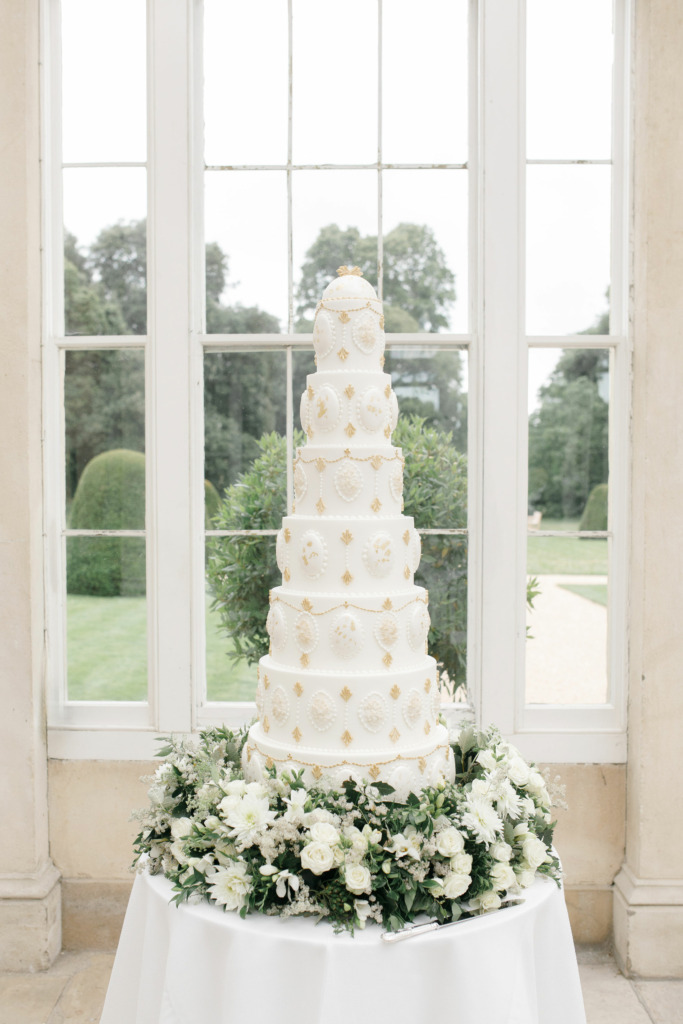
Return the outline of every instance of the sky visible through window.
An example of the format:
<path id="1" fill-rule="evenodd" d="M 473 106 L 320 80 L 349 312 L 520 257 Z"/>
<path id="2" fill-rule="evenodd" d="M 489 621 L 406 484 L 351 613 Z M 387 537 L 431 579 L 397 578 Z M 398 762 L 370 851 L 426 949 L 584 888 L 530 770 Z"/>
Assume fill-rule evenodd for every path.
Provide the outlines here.
<path id="1" fill-rule="evenodd" d="M 610 171 L 608 164 L 580 165 L 555 161 L 610 160 L 612 0 L 578 0 L 570 6 L 553 0 L 528 0 L 527 155 L 534 162 L 528 169 L 527 327 L 530 333 L 563 335 L 591 328 L 606 310 L 609 273 Z M 145 5 L 143 0 L 118 0 L 115 5 L 92 4 L 91 0 L 63 0 L 63 156 L 66 163 L 93 162 L 139 163 L 145 161 Z M 287 155 L 287 5 L 285 0 L 263 0 L 249 4 L 207 0 L 205 108 L 207 163 L 285 164 Z M 407 0 L 384 0 L 383 160 L 395 162 L 465 162 L 467 158 L 467 2 L 425 0 L 423 13 L 429 47 L 415 44 L 415 27 Z M 350 0 L 332 47 L 319 0 L 294 0 L 294 95 L 293 162 L 371 163 L 377 156 L 377 6 L 367 0 Z M 228 301 L 259 306 L 276 316 L 286 331 L 286 177 L 283 171 L 213 172 L 206 175 L 207 241 L 217 241 L 230 258 Z M 384 232 L 406 220 L 430 225 L 455 275 L 458 298 L 451 313 L 450 331 L 467 331 L 465 280 L 467 269 L 467 203 L 464 171 L 384 171 Z M 376 171 L 297 171 L 293 186 L 294 287 L 306 251 L 322 226 L 333 221 L 375 235 L 377 228 Z M 71 168 L 64 173 L 64 224 L 83 247 L 91 244 L 105 225 L 146 216 L 145 169 L 131 167 Z M 243 216 L 229 220 L 211 212 L 220 208 L 222 189 L 238 195 Z M 254 68 L 252 47 L 234 41 L 251 38 L 258 28 L 259 64 Z M 449 94 L 449 122 L 444 124 L 438 94 Z M 552 366 L 550 354 L 534 363 L 545 378 Z"/>

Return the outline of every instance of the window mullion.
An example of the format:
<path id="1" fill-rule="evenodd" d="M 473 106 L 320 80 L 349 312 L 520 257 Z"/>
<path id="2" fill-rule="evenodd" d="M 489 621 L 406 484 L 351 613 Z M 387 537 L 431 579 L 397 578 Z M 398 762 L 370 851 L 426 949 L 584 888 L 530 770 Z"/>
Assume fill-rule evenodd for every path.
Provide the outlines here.
<path id="1" fill-rule="evenodd" d="M 150 698 L 156 727 L 162 731 L 189 731 L 192 723 L 190 686 L 191 660 L 191 566 L 190 421 L 188 396 L 190 392 L 190 311 L 189 124 L 190 69 L 188 39 L 188 5 L 186 0 L 149 0 L 148 13 L 149 51 L 148 312 L 149 327 L 146 372 L 147 402 L 147 493 L 149 621 L 150 636 L 149 653 Z"/>
<path id="2" fill-rule="evenodd" d="M 523 78 L 523 0 L 482 0 L 480 8 L 481 52 L 480 159 L 487 172 L 481 176 L 482 278 L 480 283 L 485 299 L 482 316 L 483 428 L 481 672 L 481 723 L 496 722 L 505 733 L 515 733 L 517 692 L 523 692 L 523 646 L 525 633 L 523 591 L 526 474 L 523 460 L 525 431 L 526 362 L 522 336 L 524 271 L 522 82 Z"/>

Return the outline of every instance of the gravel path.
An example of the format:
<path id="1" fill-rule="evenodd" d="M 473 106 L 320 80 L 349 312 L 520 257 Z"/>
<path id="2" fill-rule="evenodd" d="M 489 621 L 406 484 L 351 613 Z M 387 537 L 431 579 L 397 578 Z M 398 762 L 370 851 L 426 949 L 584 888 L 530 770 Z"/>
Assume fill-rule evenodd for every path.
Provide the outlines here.
<path id="1" fill-rule="evenodd" d="M 561 584 L 606 584 L 607 576 L 547 575 L 538 577 L 541 591 L 526 619 L 533 639 L 526 641 L 526 698 L 528 703 L 591 704 L 605 703 L 607 694 L 606 648 L 607 644 L 607 615 L 605 607 L 587 598 L 563 589 Z"/>

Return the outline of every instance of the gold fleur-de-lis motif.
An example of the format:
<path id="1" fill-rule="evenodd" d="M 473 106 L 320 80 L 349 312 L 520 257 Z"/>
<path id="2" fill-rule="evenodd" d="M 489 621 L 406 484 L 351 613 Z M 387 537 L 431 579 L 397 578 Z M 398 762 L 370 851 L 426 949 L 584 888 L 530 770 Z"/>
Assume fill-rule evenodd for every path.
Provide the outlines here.
<path id="1" fill-rule="evenodd" d="M 269 754 L 266 759 L 266 768 L 269 770 L 273 768 L 274 766 L 274 762 L 271 756 Z"/>
<path id="2" fill-rule="evenodd" d="M 326 507 L 322 499 L 319 499 L 316 503 L 316 509 L 321 516 L 324 512 Z"/>
<path id="3" fill-rule="evenodd" d="M 341 691 L 339 695 L 343 701 L 348 702 L 352 696 L 352 693 L 346 684 Z"/>
<path id="4" fill-rule="evenodd" d="M 340 322 L 344 324 L 349 322 L 350 317 L 347 311 L 343 311 L 339 313 L 338 318 Z"/>
<path id="5" fill-rule="evenodd" d="M 341 578 L 345 585 L 349 585 L 352 581 L 353 577 L 349 570 L 347 569 Z"/>
<path id="6" fill-rule="evenodd" d="M 307 390 L 307 392 L 309 400 L 313 400 L 314 396 L 314 391 L 312 385 L 308 385 Z"/>
<path id="7" fill-rule="evenodd" d="M 408 566 L 405 566 L 404 571 L 404 577 L 407 579 L 411 578 L 410 577 L 410 570 Z"/>
<path id="8" fill-rule="evenodd" d="M 420 757 L 418 761 L 418 765 L 420 772 L 424 774 L 424 773 L 426 769 L 426 760 L 424 757 Z"/>
<path id="9" fill-rule="evenodd" d="M 291 578 L 291 574 L 289 569 L 287 566 L 283 574 L 283 577 L 286 582 L 289 582 Z"/>
<path id="10" fill-rule="evenodd" d="M 393 659 L 391 654 L 388 651 L 384 656 L 382 660 L 386 667 L 388 668 L 391 666 Z"/>
<path id="11" fill-rule="evenodd" d="M 385 319 L 384 314 L 381 314 L 379 320 L 379 326 L 381 330 L 384 330 L 385 323 Z"/>
<path id="12" fill-rule="evenodd" d="M 410 540 L 410 534 L 409 530 L 406 530 L 402 536 L 402 538 L 405 544 L 408 545 Z"/>
<path id="13" fill-rule="evenodd" d="M 300 662 L 303 667 L 307 667 L 309 663 L 309 654 L 305 652 L 300 655 Z"/>
<path id="14" fill-rule="evenodd" d="M 390 610 L 394 607 L 390 598 L 387 598 L 383 604 L 383 606 L 382 606 L 384 610 Z"/>
<path id="15" fill-rule="evenodd" d="M 289 528 L 287 526 L 284 531 L 284 538 L 286 543 L 289 543 L 291 539 L 291 532 Z"/>
<path id="16" fill-rule="evenodd" d="M 320 779 L 323 773 L 321 767 L 316 764 L 312 769 L 312 773 L 315 779 Z"/>
<path id="17" fill-rule="evenodd" d="M 355 393 L 354 387 L 350 384 L 344 389 L 344 393 L 348 399 L 351 399 Z"/>
<path id="18" fill-rule="evenodd" d="M 325 460 L 322 458 L 318 458 L 315 463 L 317 469 L 321 474 L 325 470 L 326 466 Z"/>
<path id="19" fill-rule="evenodd" d="M 311 611 L 313 606 L 308 598 L 304 598 L 302 602 L 301 601 L 301 606 L 302 610 L 307 611 Z"/>
<path id="20" fill-rule="evenodd" d="M 393 743 L 396 743 L 400 737 L 400 734 L 396 727 L 394 727 L 389 735 L 389 737 Z"/>
<path id="21" fill-rule="evenodd" d="M 341 535 L 340 540 L 346 545 L 351 543 L 353 539 L 352 533 L 348 529 Z"/>
<path id="22" fill-rule="evenodd" d="M 396 684 L 390 689 L 390 695 L 394 700 L 398 700 L 401 693 L 401 688 Z"/>
<path id="23" fill-rule="evenodd" d="M 424 731 L 427 736 L 431 730 L 431 726 L 429 722 L 427 721 L 426 720 L 424 727 Z"/>
<path id="24" fill-rule="evenodd" d="M 348 437 L 352 437 L 355 434 L 356 430 L 352 423 L 350 421 L 344 429 Z"/>
<path id="25" fill-rule="evenodd" d="M 383 368 L 385 364 L 385 357 L 383 354 L 380 359 L 380 366 Z M 383 326 L 381 322 L 379 326 Z"/>
<path id="26" fill-rule="evenodd" d="M 380 774 L 380 768 L 376 765 L 372 765 L 369 770 L 369 774 L 373 780 L 377 780 Z"/>
<path id="27" fill-rule="evenodd" d="M 424 685 L 424 689 L 426 693 L 429 693 L 431 688 L 431 681 L 428 677 L 425 681 Z"/>
<path id="28" fill-rule="evenodd" d="M 345 746 L 349 746 L 352 742 L 353 738 L 349 731 L 345 730 L 341 737 L 341 739 Z"/>
<path id="29" fill-rule="evenodd" d="M 381 501 L 376 497 L 371 504 L 371 508 L 374 513 L 379 513 L 382 505 Z"/>
<path id="30" fill-rule="evenodd" d="M 293 731 L 292 730 L 292 735 L 296 742 L 299 743 L 301 739 L 302 735 L 302 734 L 298 726 L 297 725 Z"/>
<path id="31" fill-rule="evenodd" d="M 391 391 L 391 387 L 390 384 L 387 384 L 384 390 L 384 394 L 388 399 Z"/>
<path id="32" fill-rule="evenodd" d="M 266 715 L 263 721 L 262 725 L 265 732 L 268 733 L 270 728 L 270 724 L 268 719 Z"/>
<path id="33" fill-rule="evenodd" d="M 267 674 L 265 674 L 263 679 L 264 687 L 267 691 L 270 685 L 270 681 L 269 678 Z"/>
<path id="34" fill-rule="evenodd" d="M 340 276 L 352 275 L 355 276 L 363 276 L 363 271 L 357 266 L 351 266 L 343 265 L 337 268 L 337 274 Z"/>
<path id="35" fill-rule="evenodd" d="M 302 686 L 300 682 L 298 680 L 294 685 L 293 689 L 297 696 L 300 697 L 304 691 Z"/>
<path id="36" fill-rule="evenodd" d="M 389 425 L 387 425 L 384 430 L 384 434 L 386 438 L 389 438 L 391 434 L 391 429 Z"/>
<path id="37" fill-rule="evenodd" d="M 376 455 L 371 458 L 371 465 L 373 469 L 377 471 L 381 468 L 383 460 L 381 456 Z"/>
<path id="38" fill-rule="evenodd" d="M 343 346 L 337 353 L 338 358 L 343 362 L 347 359 L 349 353 Z"/>

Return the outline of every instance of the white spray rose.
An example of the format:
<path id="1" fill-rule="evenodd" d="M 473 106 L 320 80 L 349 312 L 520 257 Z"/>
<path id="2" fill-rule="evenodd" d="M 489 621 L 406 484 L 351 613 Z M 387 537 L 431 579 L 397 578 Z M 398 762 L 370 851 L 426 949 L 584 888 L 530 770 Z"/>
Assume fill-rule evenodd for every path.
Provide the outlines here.
<path id="1" fill-rule="evenodd" d="M 528 766 L 521 757 L 514 756 L 510 758 L 507 767 L 507 773 L 510 780 L 515 786 L 524 787 L 528 782 L 530 774 L 530 770 Z"/>
<path id="2" fill-rule="evenodd" d="M 469 874 L 463 874 L 451 872 L 444 877 L 441 883 L 443 890 L 443 895 L 448 899 L 456 899 L 466 892 L 471 882 L 471 878 Z"/>
<path id="3" fill-rule="evenodd" d="M 514 870 L 506 862 L 497 862 L 494 866 L 491 872 L 491 880 L 493 887 L 496 891 L 503 891 L 515 885 L 517 880 Z"/>
<path id="4" fill-rule="evenodd" d="M 455 827 L 449 827 L 440 832 L 436 837 L 436 849 L 438 853 L 445 857 L 452 857 L 461 852 L 464 848 L 464 839 L 461 833 Z"/>
<path id="5" fill-rule="evenodd" d="M 335 863 L 334 853 L 330 847 L 324 843 L 314 841 L 304 847 L 301 853 L 301 862 L 303 867 L 316 875 L 320 875 L 334 867 Z"/>
<path id="6" fill-rule="evenodd" d="M 460 852 L 450 859 L 450 867 L 451 871 L 460 874 L 471 874 L 472 862 L 473 859 L 471 855 L 464 852 Z"/>
<path id="7" fill-rule="evenodd" d="M 501 840 L 492 844 L 489 851 L 491 855 L 495 860 L 505 862 L 510 861 L 512 854 L 512 848 L 506 841 Z"/>
<path id="8" fill-rule="evenodd" d="M 484 913 L 493 910 L 499 909 L 501 905 L 501 898 L 494 890 L 489 890 L 475 897 L 470 900 L 470 907 L 473 909 L 479 909 Z"/>
<path id="9" fill-rule="evenodd" d="M 310 832 L 311 839 L 315 842 L 324 843 L 331 846 L 339 842 L 340 835 L 338 829 L 328 822 L 320 821 L 312 825 Z"/>
<path id="10" fill-rule="evenodd" d="M 359 864 L 347 864 L 344 870 L 344 876 L 346 888 L 355 895 L 360 895 L 371 891 L 372 883 L 372 877 L 371 873 L 367 867 Z"/>
<path id="11" fill-rule="evenodd" d="M 515 867 L 515 872 L 517 883 L 523 888 L 527 888 L 534 884 L 535 878 L 535 869 L 531 868 L 527 862 L 525 860 Z"/>
<path id="12" fill-rule="evenodd" d="M 171 833 L 174 839 L 181 839 L 189 835 L 192 830 L 192 821 L 189 817 L 173 818 L 171 824 Z"/>

